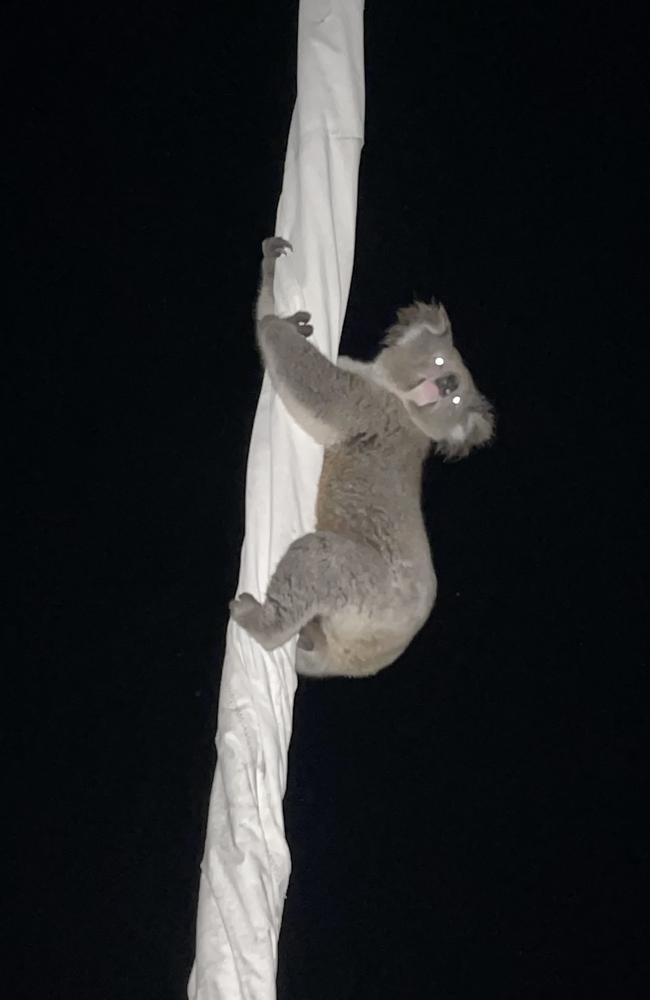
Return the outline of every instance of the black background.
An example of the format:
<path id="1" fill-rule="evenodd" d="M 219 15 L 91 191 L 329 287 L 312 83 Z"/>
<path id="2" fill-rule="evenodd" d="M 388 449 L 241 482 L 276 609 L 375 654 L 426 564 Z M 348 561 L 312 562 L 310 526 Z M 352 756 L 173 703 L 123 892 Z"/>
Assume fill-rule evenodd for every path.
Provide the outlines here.
<path id="1" fill-rule="evenodd" d="M 642 578 L 633 568 L 640 541 L 634 502 L 641 486 L 639 374 L 645 322 L 634 293 L 644 267 L 634 248 L 641 190 L 642 27 L 631 8 L 603 11 L 595 4 L 367 2 L 367 128 L 360 180 L 357 255 L 342 349 L 368 358 L 399 305 L 436 294 L 448 307 L 460 347 L 499 417 L 495 446 L 455 465 L 432 460 L 425 475 L 424 504 L 441 588 L 433 617 L 399 664 L 368 682 L 299 683 L 285 813 L 294 866 L 280 943 L 279 1000 L 641 997 L 647 922 L 637 910 L 649 843 L 634 806 L 644 708 L 637 686 Z M 192 960 L 198 874 L 213 766 L 216 710 L 228 601 L 235 591 L 242 531 L 245 459 L 260 380 L 251 320 L 261 240 L 273 227 L 294 90 L 296 3 L 180 5 L 164 2 L 124 5 L 6 4 L 3 98 L 9 119 L 3 169 L 11 241 L 7 435 L 19 522 L 7 539 L 19 569 L 9 577 L 18 605 L 10 620 L 9 680 L 17 695 L 4 753 L 19 781 L 14 844 L 17 902 L 6 910 L 21 939 L 15 997 L 181 999 Z"/>

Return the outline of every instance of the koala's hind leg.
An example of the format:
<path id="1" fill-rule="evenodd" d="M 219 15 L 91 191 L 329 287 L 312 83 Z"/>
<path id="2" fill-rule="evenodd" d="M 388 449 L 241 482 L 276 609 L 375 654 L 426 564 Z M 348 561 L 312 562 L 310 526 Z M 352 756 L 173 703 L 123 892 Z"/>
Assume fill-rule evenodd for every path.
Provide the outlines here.
<path id="1" fill-rule="evenodd" d="M 320 617 L 316 617 L 306 624 L 300 631 L 298 641 L 298 648 L 307 652 L 313 652 L 317 649 L 321 648 L 326 641 L 320 622 Z"/>
<path id="2" fill-rule="evenodd" d="M 322 630 L 308 624 L 319 616 L 327 616 L 342 610 L 363 612 L 365 605 L 375 605 L 386 585 L 386 566 L 377 552 L 364 544 L 331 532 L 317 531 L 297 539 L 289 548 L 278 565 L 269 584 L 265 601 L 261 605 L 251 594 L 241 594 L 229 605 L 233 619 L 266 649 L 271 650 L 283 644 L 304 628 L 303 643 L 313 642 L 316 650 L 320 644 Z"/>

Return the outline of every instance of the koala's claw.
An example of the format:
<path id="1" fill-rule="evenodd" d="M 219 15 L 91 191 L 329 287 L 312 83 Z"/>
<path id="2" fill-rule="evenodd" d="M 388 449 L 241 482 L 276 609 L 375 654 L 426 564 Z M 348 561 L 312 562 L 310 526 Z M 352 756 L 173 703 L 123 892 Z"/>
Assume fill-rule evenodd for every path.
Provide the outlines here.
<path id="1" fill-rule="evenodd" d="M 309 312 L 303 311 L 299 311 L 286 318 L 286 321 L 296 327 L 297 331 L 307 338 L 313 333 L 313 326 L 309 322 L 311 315 Z"/>
<path id="2" fill-rule="evenodd" d="M 292 244 L 283 238 L 278 236 L 274 236 L 265 239 L 262 244 L 263 257 L 276 259 L 282 256 L 288 251 L 293 251 Z"/>

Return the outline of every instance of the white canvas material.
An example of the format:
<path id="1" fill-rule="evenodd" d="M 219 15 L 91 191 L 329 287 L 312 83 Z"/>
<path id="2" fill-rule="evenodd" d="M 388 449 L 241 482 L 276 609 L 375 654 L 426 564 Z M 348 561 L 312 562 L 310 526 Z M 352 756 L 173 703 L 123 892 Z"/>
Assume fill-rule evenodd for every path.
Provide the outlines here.
<path id="1" fill-rule="evenodd" d="M 188 987 L 189 1000 L 274 1000 L 276 993 L 277 944 L 290 870 L 290 856 L 284 833 L 282 802 L 285 790 L 296 676 L 293 665 L 296 640 L 269 654 L 231 621 L 228 627 L 218 712 L 217 763 L 211 797 L 199 894 L 195 960 Z M 275 233 L 291 241 L 295 251 L 278 262 L 274 292 L 280 315 L 306 309 L 312 314 L 315 344 L 332 360 L 336 357 L 350 286 L 354 249 L 358 174 L 364 122 L 363 0 L 302 0 L 299 11 L 297 97 L 291 124 Z M 237 592 L 248 591 L 262 599 L 272 571 L 292 540 L 313 528 L 317 484 L 323 452 L 289 417 L 265 376 L 254 423 L 247 468 L 245 533 Z M 260 254 L 260 247 L 251 243 L 251 254 Z"/>

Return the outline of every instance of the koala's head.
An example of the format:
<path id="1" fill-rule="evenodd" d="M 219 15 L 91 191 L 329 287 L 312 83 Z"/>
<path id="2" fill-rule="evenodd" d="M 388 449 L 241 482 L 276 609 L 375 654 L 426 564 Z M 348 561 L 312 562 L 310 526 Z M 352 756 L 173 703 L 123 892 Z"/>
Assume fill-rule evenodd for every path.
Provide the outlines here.
<path id="1" fill-rule="evenodd" d="M 491 406 L 480 393 L 453 342 L 450 322 L 443 305 L 417 303 L 398 312 L 397 322 L 388 332 L 383 350 L 374 363 L 384 385 L 401 399 L 411 419 L 435 444 L 436 450 L 447 457 L 464 457 L 472 448 L 485 444 L 493 435 L 494 421 Z"/>

